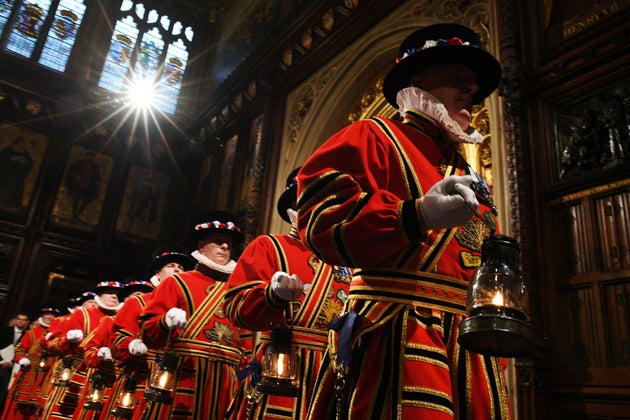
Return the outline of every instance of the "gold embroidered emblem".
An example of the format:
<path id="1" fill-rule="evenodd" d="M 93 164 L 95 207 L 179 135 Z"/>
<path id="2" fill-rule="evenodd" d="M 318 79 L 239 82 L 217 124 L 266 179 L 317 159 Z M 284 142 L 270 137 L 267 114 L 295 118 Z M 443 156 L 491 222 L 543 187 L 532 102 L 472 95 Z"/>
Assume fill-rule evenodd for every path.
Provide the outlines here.
<path id="1" fill-rule="evenodd" d="M 227 344 L 230 344 L 234 339 L 234 334 L 232 330 L 229 325 L 214 321 L 214 324 L 212 328 L 204 331 L 204 334 L 207 339 L 211 341 Z"/>
<path id="2" fill-rule="evenodd" d="M 313 255 L 310 255 L 308 259 L 308 264 L 312 269 L 314 274 L 315 274 L 320 267 L 322 263 L 322 262 L 317 256 Z"/>
<path id="3" fill-rule="evenodd" d="M 473 218 L 467 222 L 462 226 L 462 230 L 460 230 L 455 233 L 455 237 L 460 245 L 472 251 L 481 252 L 481 247 L 484 239 L 489 236 L 488 230 L 485 224 L 481 221 L 475 218 Z"/>
<path id="4" fill-rule="evenodd" d="M 331 288 L 327 294 L 328 298 L 324 300 L 320 310 L 317 317 L 316 324 L 317 325 L 321 326 L 321 328 L 327 328 L 327 324 L 334 319 L 341 315 L 344 305 L 342 301 L 333 297 L 339 297 L 339 291 L 335 296 L 335 290 Z M 345 296 L 345 291 L 341 290 Z"/>
<path id="5" fill-rule="evenodd" d="M 460 254 L 460 258 L 462 263 L 464 267 L 469 268 L 476 268 L 480 266 L 481 264 L 481 256 L 475 255 L 469 252 L 462 251 Z"/>

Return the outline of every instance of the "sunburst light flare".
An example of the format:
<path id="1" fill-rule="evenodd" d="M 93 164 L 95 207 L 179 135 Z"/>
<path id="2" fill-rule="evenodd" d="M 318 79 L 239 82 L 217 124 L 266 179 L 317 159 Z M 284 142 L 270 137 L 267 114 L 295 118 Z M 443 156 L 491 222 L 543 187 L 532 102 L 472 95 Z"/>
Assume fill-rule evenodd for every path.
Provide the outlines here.
<path id="1" fill-rule="evenodd" d="M 126 97 L 128 103 L 130 107 L 140 110 L 147 110 L 151 109 L 155 106 L 157 95 L 157 90 L 156 85 L 147 79 L 138 79 L 131 82 L 127 90 Z"/>

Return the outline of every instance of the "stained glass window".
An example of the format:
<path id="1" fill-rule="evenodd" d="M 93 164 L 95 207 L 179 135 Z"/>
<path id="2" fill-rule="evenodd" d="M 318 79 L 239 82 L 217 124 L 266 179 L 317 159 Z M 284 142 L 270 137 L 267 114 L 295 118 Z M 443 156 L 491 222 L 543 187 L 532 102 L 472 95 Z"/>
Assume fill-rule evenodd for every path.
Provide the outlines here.
<path id="1" fill-rule="evenodd" d="M 3 40 L 2 47 L 6 50 L 37 62 L 42 65 L 61 72 L 65 70 L 72 48 L 76 40 L 76 34 L 84 15 L 86 7 L 83 0 L 0 0 L 0 28 Z"/>
<path id="2" fill-rule="evenodd" d="M 155 9 L 147 10 L 143 4 L 129 0 L 123 0 L 120 10 L 120 14 L 115 26 L 109 49 L 99 82 L 99 86 L 112 92 L 121 93 L 133 82 L 151 83 L 155 89 L 156 108 L 170 114 L 175 113 L 182 84 L 182 78 L 189 58 L 188 50 L 193 38 L 193 30 L 179 21 L 174 21 L 168 16 Z"/>

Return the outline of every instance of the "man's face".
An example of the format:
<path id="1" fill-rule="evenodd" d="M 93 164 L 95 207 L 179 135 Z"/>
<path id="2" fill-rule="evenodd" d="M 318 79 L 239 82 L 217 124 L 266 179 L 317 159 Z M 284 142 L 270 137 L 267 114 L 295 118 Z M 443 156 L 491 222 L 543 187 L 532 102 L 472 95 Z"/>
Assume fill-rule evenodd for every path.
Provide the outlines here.
<path id="1" fill-rule="evenodd" d="M 170 262 L 162 267 L 161 269 L 155 272 L 156 277 L 161 281 L 166 278 L 175 274 L 180 273 L 184 271 L 184 267 L 180 264 L 175 262 Z"/>
<path id="2" fill-rule="evenodd" d="M 111 307 L 111 306 L 115 306 L 119 304 L 117 293 L 114 291 L 107 290 L 99 295 L 100 299 L 103 303 L 104 304 Z"/>
<path id="3" fill-rule="evenodd" d="M 18 314 L 16 318 L 16 321 L 15 326 L 20 329 L 23 330 L 29 325 L 30 320 L 28 316 L 22 314 Z"/>
<path id="4" fill-rule="evenodd" d="M 230 260 L 231 255 L 232 237 L 231 235 L 222 233 L 212 233 L 203 238 L 203 240 L 199 241 L 199 252 L 210 259 L 215 263 L 223 265 L 227 264 Z"/>
<path id="5" fill-rule="evenodd" d="M 81 304 L 81 307 L 86 308 L 96 307 L 97 305 L 96 301 L 93 299 L 89 299 L 87 300 Z"/>
<path id="6" fill-rule="evenodd" d="M 55 315 L 50 313 L 46 313 L 41 316 L 41 317 L 43 321 L 46 325 L 50 325 L 50 324 L 54 317 L 55 319 Z"/>
<path id="7" fill-rule="evenodd" d="M 477 77 L 474 71 L 467 66 L 458 64 L 446 64 L 436 66 L 426 70 L 412 79 L 412 84 L 428 92 L 437 98 L 445 107 L 450 117 L 461 127 L 463 131 L 467 130 L 471 121 L 471 112 L 473 104 L 473 96 L 478 90 Z"/>

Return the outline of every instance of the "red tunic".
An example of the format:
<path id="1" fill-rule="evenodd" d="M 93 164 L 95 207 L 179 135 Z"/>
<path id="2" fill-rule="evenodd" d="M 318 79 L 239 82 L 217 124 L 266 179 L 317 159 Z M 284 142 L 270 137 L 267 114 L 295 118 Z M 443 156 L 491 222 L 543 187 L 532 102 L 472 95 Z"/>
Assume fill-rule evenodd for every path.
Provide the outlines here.
<path id="1" fill-rule="evenodd" d="M 346 301 L 350 278 L 334 274 L 343 272 L 325 264 L 300 242 L 296 231 L 292 230 L 290 235 L 264 235 L 253 240 L 246 248 L 239 259 L 237 265 L 228 282 L 229 289 L 225 301 L 225 311 L 229 319 L 241 326 L 261 332 L 261 340 L 264 344 L 257 349 L 256 358 L 262 362 L 269 338 L 269 330 L 272 323 L 286 323 L 285 318 L 292 318 L 292 344 L 299 349 L 300 366 L 298 394 L 296 398 L 283 396 L 257 395 L 253 415 L 248 417 L 247 393 L 253 397 L 254 387 L 241 387 L 239 396 L 236 401 L 232 418 L 251 419 L 303 419 L 306 414 L 323 354 L 326 347 L 328 331 L 327 324 L 340 314 Z M 296 274 L 309 289 L 299 299 L 291 304 L 275 297 L 270 287 L 270 280 L 276 271 Z"/>
<path id="2" fill-rule="evenodd" d="M 48 347 L 59 352 L 62 356 L 72 356 L 74 372 L 70 385 L 66 387 L 54 386 L 52 392 L 44 408 L 42 417 L 47 419 L 65 419 L 72 418 L 79 405 L 80 393 L 87 384 L 86 377 L 88 372 L 88 368 L 85 363 L 84 352 L 79 343 L 68 342 L 66 335 L 69 330 L 81 330 L 85 339 L 98 326 L 102 319 L 108 315 L 98 307 L 92 308 L 82 308 L 74 312 L 63 326 L 58 336 L 49 341 Z"/>
<path id="3" fill-rule="evenodd" d="M 242 366 L 251 353 L 252 343 L 252 333 L 236 327 L 227 320 L 222 310 L 222 303 L 225 292 L 227 276 L 199 264 L 196 269 L 165 279 L 153 290 L 151 302 L 146 306 L 141 316 L 143 341 L 150 347 L 167 348 L 178 355 L 179 359 L 176 377 L 177 383 L 172 404 L 149 404 L 148 419 L 222 419 L 236 391 L 236 371 Z M 182 330 L 169 331 L 165 321 L 165 314 L 172 308 L 180 308 L 187 313 L 187 322 Z"/>
<path id="4" fill-rule="evenodd" d="M 103 347 L 111 348 L 111 344 L 113 340 L 114 316 L 106 316 L 101 319 L 99 324 L 93 332 L 81 342 L 80 346 L 84 352 L 85 363 L 88 369 L 86 381 L 87 385 L 83 388 L 78 405 L 73 418 L 78 419 L 91 419 L 95 418 L 95 414 L 94 410 L 87 410 L 83 407 L 86 401 L 87 394 L 92 386 L 92 382 L 96 373 L 100 374 L 103 381 L 103 408 L 100 412 L 98 417 L 104 420 L 109 419 L 109 411 L 112 400 L 113 389 L 115 380 L 120 374 L 122 370 L 119 362 L 115 360 L 109 361 L 104 361 L 98 357 L 98 351 Z"/>
<path id="5" fill-rule="evenodd" d="M 134 411 L 132 419 L 139 419 L 147 405 L 147 401 L 142 398 L 147 383 L 154 366 L 157 355 L 160 351 L 153 349 L 148 349 L 147 354 L 143 356 L 133 356 L 129 351 L 129 344 L 133 339 L 140 338 L 139 318 L 151 295 L 150 293 L 128 298 L 123 306 L 119 311 L 114 319 L 114 333 L 112 347 L 112 351 L 114 358 L 125 364 L 124 374 L 119 376 L 116 381 L 113 388 L 111 409 L 115 408 L 115 400 L 119 392 L 123 389 L 127 375 L 133 375 L 136 379 L 136 400 L 138 404 Z"/>
<path id="6" fill-rule="evenodd" d="M 36 403 L 40 410 L 44 407 L 53 389 L 54 376 L 61 364 L 60 352 L 54 348 L 54 344 L 62 332 L 64 325 L 69 319 L 71 314 L 67 314 L 62 316 L 57 317 L 52 320 L 47 332 L 40 342 L 42 346 L 43 350 L 47 352 L 47 367 L 45 375 L 40 386 L 36 392 Z"/>
<path id="7" fill-rule="evenodd" d="M 39 366 L 40 361 L 47 362 L 42 357 L 44 353 L 40 343 L 47 331 L 47 327 L 38 326 L 25 332 L 15 349 L 15 354 L 14 359 L 16 363 L 27 357 L 31 362 L 29 367 L 21 367 L 14 382 L 12 387 L 9 391 L 7 402 L 2 419 L 7 420 L 30 419 L 34 417 L 39 406 L 36 404 L 36 391 L 41 385 L 42 381 L 46 375 L 47 365 Z"/>
<path id="8" fill-rule="evenodd" d="M 458 326 L 464 315 L 467 284 L 475 268 L 479 265 L 481 244 L 491 230 L 476 216 L 459 228 L 426 231 L 420 216 L 420 197 L 436 183 L 448 175 L 463 175 L 470 169 L 461 156 L 442 142 L 440 131 L 430 118 L 418 113 L 407 113 L 405 123 L 382 119 L 359 121 L 336 134 L 319 148 L 302 167 L 298 175 L 298 229 L 305 243 L 327 262 L 356 267 L 351 284 L 347 309 L 360 315 L 360 323 L 352 335 L 351 360 L 339 406 L 352 419 L 378 418 L 383 419 L 423 418 L 446 419 L 465 417 L 471 419 L 509 418 L 508 396 L 498 359 L 463 351 L 457 343 Z M 346 347 L 337 348 L 338 333 L 331 333 L 330 357 L 324 360 L 310 415 L 310 419 L 334 418 L 336 369 Z M 488 206 L 482 202 L 479 209 L 487 223 L 497 226 Z"/>

